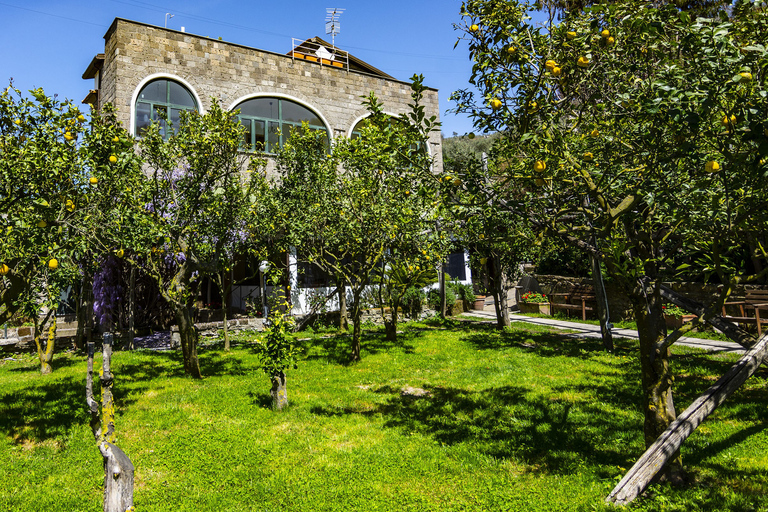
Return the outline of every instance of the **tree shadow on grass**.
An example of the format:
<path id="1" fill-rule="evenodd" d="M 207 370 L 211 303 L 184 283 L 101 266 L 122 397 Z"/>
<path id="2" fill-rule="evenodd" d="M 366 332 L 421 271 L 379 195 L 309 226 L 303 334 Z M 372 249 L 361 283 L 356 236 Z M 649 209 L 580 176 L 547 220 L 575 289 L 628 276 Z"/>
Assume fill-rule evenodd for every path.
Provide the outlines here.
<path id="1" fill-rule="evenodd" d="M 324 336 L 303 342 L 303 347 L 307 360 L 318 360 L 331 362 L 343 366 L 347 366 L 351 364 L 352 335 L 343 333 Z M 361 355 L 363 359 L 368 355 L 373 355 L 394 350 L 399 350 L 406 354 L 413 354 L 415 350 L 414 340 L 425 335 L 421 332 L 413 329 L 398 333 L 396 341 L 387 340 L 383 331 L 365 331 L 361 337 Z"/>
<path id="2" fill-rule="evenodd" d="M 386 402 L 373 408 L 357 411 L 351 408 L 314 407 L 312 413 L 329 416 L 350 414 L 371 415 L 383 415 L 386 427 L 399 429 L 404 433 L 419 433 L 445 445 L 464 445 L 485 455 L 501 459 L 513 458 L 524 461 L 535 471 L 565 474 L 578 472 L 583 464 L 613 466 L 628 463 L 625 432 L 632 431 L 641 437 L 637 418 L 617 417 L 600 402 L 573 401 L 554 398 L 543 398 L 529 388 L 509 385 L 480 391 L 438 386 L 426 387 L 427 394 L 421 397 L 408 394 L 399 389 L 383 386 L 372 391 L 386 396 Z"/>
<path id="3" fill-rule="evenodd" d="M 547 357 L 564 356 L 569 357 L 588 358 L 597 353 L 605 352 L 600 339 L 574 336 L 567 334 L 529 331 L 524 329 L 507 329 L 503 330 L 487 330 L 483 332 L 471 332 L 461 339 L 473 344 L 482 350 L 496 350 L 513 347 L 534 353 L 538 356 Z M 615 354 L 626 353 L 635 350 L 620 340 L 615 340 L 616 346 Z"/>
<path id="4" fill-rule="evenodd" d="M 0 432 L 11 438 L 18 444 L 41 443 L 50 439 L 64 437 L 75 424 L 87 423 L 88 419 L 83 380 L 70 377 L 36 385 L 31 388 L 20 389 L 11 394 L 0 395 Z"/>

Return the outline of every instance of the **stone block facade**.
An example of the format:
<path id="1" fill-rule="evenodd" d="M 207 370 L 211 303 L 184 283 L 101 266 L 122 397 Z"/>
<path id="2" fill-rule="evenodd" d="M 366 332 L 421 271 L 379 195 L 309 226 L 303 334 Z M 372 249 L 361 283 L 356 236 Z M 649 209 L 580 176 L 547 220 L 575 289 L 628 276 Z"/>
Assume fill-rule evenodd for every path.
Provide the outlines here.
<path id="1" fill-rule="evenodd" d="M 408 112 L 411 92 L 409 83 L 396 80 L 372 67 L 367 72 L 329 66 L 294 58 L 290 55 L 270 52 L 177 31 L 117 18 L 106 33 L 104 54 L 97 57 L 82 78 L 95 78 L 95 89 L 85 102 L 96 100 L 100 106 L 110 102 L 117 107 L 119 119 L 130 132 L 134 133 L 134 113 L 137 96 L 142 87 L 152 79 L 166 78 L 184 85 L 194 96 L 203 113 L 211 106 L 211 98 L 217 98 L 223 107 L 231 109 L 243 100 L 259 96 L 273 96 L 292 100 L 314 110 L 325 123 L 331 137 L 348 136 L 357 122 L 367 115 L 361 99 L 372 91 L 383 104 L 384 111 L 395 116 Z M 426 115 L 439 117 L 438 90 L 428 88 L 424 100 Z M 435 160 L 434 172 L 442 172 L 440 132 L 434 132 L 430 140 L 429 149 Z"/>

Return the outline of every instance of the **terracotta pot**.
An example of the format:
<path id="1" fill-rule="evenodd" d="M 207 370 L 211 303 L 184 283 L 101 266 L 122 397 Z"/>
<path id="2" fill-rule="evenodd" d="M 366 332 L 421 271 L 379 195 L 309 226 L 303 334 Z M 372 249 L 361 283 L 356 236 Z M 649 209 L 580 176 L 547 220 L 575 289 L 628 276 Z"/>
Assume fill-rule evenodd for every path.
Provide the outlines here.
<path id="1" fill-rule="evenodd" d="M 477 295 L 476 298 L 475 302 L 473 304 L 473 309 L 481 311 L 484 310 L 485 306 L 485 296 L 481 296 Z"/>
<path id="2" fill-rule="evenodd" d="M 684 315 L 681 317 L 677 317 L 664 314 L 665 322 L 667 329 L 676 329 L 680 327 L 685 323 L 690 321 L 697 317 L 694 315 Z"/>

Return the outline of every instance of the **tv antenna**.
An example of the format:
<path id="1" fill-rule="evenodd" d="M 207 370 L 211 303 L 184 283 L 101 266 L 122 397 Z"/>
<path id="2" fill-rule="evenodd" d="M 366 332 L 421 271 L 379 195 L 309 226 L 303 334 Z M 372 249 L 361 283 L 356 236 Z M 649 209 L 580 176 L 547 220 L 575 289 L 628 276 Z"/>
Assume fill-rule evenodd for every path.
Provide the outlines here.
<path id="1" fill-rule="evenodd" d="M 339 16 L 347 9 L 339 8 L 327 8 L 326 10 L 327 14 L 326 19 L 326 34 L 331 34 L 332 38 L 332 44 L 335 49 L 335 36 L 340 33 L 340 27 Z"/>

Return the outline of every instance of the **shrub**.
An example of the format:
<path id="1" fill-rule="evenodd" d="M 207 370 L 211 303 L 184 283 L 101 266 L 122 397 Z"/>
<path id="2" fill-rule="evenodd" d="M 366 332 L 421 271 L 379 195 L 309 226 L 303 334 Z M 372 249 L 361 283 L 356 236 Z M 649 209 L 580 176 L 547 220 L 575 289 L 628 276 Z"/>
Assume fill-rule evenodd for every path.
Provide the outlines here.
<path id="1" fill-rule="evenodd" d="M 430 308 L 435 310 L 439 310 L 440 304 L 440 294 L 439 289 L 431 289 L 427 295 L 427 302 Z M 446 303 L 449 307 L 455 303 L 457 299 L 456 293 L 448 286 L 446 286 Z"/>

